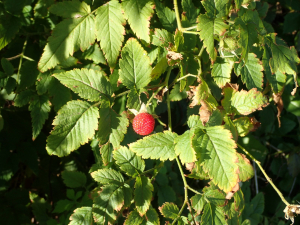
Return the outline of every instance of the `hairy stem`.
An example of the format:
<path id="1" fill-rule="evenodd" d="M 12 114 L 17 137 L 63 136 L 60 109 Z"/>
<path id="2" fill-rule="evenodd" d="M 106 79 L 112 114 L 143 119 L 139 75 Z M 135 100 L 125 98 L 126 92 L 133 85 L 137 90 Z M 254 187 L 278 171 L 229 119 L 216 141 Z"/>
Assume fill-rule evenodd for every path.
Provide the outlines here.
<path id="1" fill-rule="evenodd" d="M 282 193 L 280 191 L 275 185 L 272 181 L 272 179 L 267 175 L 265 171 L 261 165 L 261 163 L 257 160 L 244 148 L 239 144 L 237 144 L 239 148 L 243 150 L 245 153 L 247 155 L 256 163 L 264 175 L 267 180 L 272 186 L 279 196 L 284 203 L 288 206 L 290 205 L 284 197 Z"/>
<path id="2" fill-rule="evenodd" d="M 174 7 L 176 18 L 178 30 L 181 31 L 182 29 L 181 21 L 179 12 L 177 0 L 175 0 L 173 1 Z"/>

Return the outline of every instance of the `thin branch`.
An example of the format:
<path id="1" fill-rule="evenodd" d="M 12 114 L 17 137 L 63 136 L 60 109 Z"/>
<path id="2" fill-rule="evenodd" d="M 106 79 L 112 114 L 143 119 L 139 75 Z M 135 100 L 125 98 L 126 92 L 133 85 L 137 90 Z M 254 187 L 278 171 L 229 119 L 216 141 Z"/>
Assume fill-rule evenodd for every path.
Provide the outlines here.
<path id="1" fill-rule="evenodd" d="M 177 25 L 179 31 L 182 31 L 181 19 L 180 17 L 179 10 L 177 2 L 177 0 L 175 0 L 173 1 L 174 5 L 175 13 L 176 17 Z"/>
<path id="2" fill-rule="evenodd" d="M 269 183 L 270 183 L 281 199 L 288 207 L 290 205 L 284 197 L 282 193 L 280 191 L 275 185 L 272 181 L 272 179 L 267 175 L 265 171 L 261 165 L 261 163 L 257 160 L 244 148 L 239 144 L 237 144 L 239 148 L 243 150 L 245 153 L 247 155 L 257 164 L 264 175 Z"/>
<path id="3" fill-rule="evenodd" d="M 254 172 L 255 180 L 256 194 L 258 194 L 259 193 L 258 186 L 257 172 L 254 160 L 253 163 Z"/>

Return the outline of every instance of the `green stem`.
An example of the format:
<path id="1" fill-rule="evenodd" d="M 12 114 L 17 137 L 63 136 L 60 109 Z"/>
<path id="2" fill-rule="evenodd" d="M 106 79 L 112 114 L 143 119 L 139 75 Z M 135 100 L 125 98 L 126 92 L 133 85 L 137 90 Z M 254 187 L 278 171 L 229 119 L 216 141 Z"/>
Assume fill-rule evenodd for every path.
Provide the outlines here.
<path id="1" fill-rule="evenodd" d="M 280 191 L 275 185 L 272 181 L 271 178 L 267 175 L 265 171 L 261 165 L 261 163 L 257 160 L 244 148 L 239 144 L 237 144 L 239 148 L 243 150 L 246 154 L 247 155 L 256 163 L 264 175 L 267 180 L 272 186 L 279 196 L 284 203 L 288 206 L 290 205 L 284 197 L 283 195 Z"/>
<path id="2" fill-rule="evenodd" d="M 174 5 L 174 6 L 176 18 L 178 30 L 181 31 L 182 29 L 181 21 L 178 7 L 177 0 L 175 0 L 173 1 Z"/>
<path id="3" fill-rule="evenodd" d="M 177 83 L 179 81 L 186 78 L 187 77 L 193 77 L 198 78 L 198 76 L 192 74 L 188 74 L 176 80 Z"/>
<path id="4" fill-rule="evenodd" d="M 184 31 L 193 30 L 191 29 L 196 29 L 197 27 L 198 26 L 193 26 L 191 27 L 183 28 Z"/>
<path id="5" fill-rule="evenodd" d="M 146 107 L 148 107 L 152 100 L 159 92 L 160 91 L 165 87 L 168 87 L 168 83 L 170 76 L 172 68 L 173 67 L 169 67 L 169 69 L 168 69 L 166 78 L 162 86 L 159 87 L 152 95 L 148 101 L 146 105 Z"/>
<path id="6" fill-rule="evenodd" d="M 200 34 L 200 32 L 192 31 L 186 31 L 184 30 L 181 32 L 186 33 L 198 35 Z"/>
<path id="7" fill-rule="evenodd" d="M 121 97 L 121 96 L 125 95 L 131 91 L 132 90 L 128 90 L 126 91 L 121 93 L 113 97 L 116 98 Z"/>
<path id="8" fill-rule="evenodd" d="M 20 59 L 18 68 L 17 77 L 17 81 L 20 82 L 20 70 L 22 65 L 22 61 L 24 56 L 25 48 L 26 50 L 27 40 L 28 38 L 26 37 L 23 47 L 22 52 L 20 55 Z"/>

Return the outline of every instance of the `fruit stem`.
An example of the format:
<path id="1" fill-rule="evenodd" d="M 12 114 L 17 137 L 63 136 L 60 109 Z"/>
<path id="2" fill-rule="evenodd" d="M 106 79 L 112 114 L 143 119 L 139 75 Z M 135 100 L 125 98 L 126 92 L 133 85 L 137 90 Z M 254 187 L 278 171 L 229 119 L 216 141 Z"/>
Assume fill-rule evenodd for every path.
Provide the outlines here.
<path id="1" fill-rule="evenodd" d="M 238 147 L 243 150 L 246 154 L 247 155 L 257 164 L 267 180 L 272 186 L 279 196 L 284 203 L 288 206 L 290 205 L 284 197 L 282 193 L 280 191 L 275 185 L 272 181 L 272 179 L 267 175 L 265 171 L 261 165 L 261 163 L 257 160 L 244 148 L 239 144 L 237 142 Z"/>

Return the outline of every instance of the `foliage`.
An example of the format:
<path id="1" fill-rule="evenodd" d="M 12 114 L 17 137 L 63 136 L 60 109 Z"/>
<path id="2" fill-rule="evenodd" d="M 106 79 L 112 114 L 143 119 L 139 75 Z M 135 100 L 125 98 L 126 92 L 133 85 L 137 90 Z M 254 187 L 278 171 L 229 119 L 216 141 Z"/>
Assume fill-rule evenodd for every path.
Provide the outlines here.
<path id="1" fill-rule="evenodd" d="M 298 1 L 206 0 L 163 1 L 159 0 L 23 0 L 0 0 L 0 55 L 1 59 L 0 78 L 0 208 L 3 224 L 39 224 L 43 225 L 66 224 L 124 224 L 128 225 L 149 224 L 252 224 L 287 224 L 285 219 L 298 222 L 293 213 L 300 214 L 297 204 L 300 198 L 296 191 L 300 185 L 298 177 L 300 170 L 299 132 L 300 100 L 298 88 L 298 71 L 300 44 L 300 7 Z M 134 113 L 145 110 L 156 119 L 155 129 L 149 136 L 139 136 L 132 128 Z"/>

